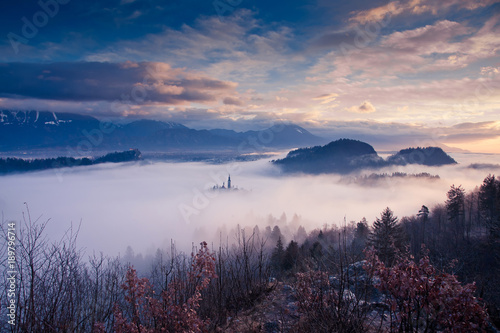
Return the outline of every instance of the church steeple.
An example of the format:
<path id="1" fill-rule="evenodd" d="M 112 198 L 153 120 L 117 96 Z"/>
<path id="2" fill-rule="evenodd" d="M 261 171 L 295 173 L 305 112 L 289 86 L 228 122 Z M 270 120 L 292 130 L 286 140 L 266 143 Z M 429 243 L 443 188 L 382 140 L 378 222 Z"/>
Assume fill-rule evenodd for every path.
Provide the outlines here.
<path id="1" fill-rule="evenodd" d="M 227 180 L 228 185 L 228 189 L 231 189 L 231 179 L 229 174 L 228 178 L 228 182 Z"/>

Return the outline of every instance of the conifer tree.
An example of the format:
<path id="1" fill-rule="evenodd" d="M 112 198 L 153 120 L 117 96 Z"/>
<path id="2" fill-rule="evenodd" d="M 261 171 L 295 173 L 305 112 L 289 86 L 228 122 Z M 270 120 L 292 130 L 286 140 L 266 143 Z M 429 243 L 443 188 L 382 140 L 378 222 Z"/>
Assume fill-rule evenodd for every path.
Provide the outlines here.
<path id="1" fill-rule="evenodd" d="M 458 245 L 458 241 L 465 239 L 465 191 L 461 185 L 457 187 L 452 185 L 450 189 L 447 194 L 448 199 L 446 202 L 447 215 L 453 229 L 455 240 L 455 245 Z"/>
<path id="2" fill-rule="evenodd" d="M 299 248 L 298 243 L 292 240 L 287 247 L 283 258 L 283 266 L 282 266 L 284 270 L 289 270 L 295 267 L 297 264 L 299 257 Z"/>
<path id="3" fill-rule="evenodd" d="M 281 269 L 285 252 L 283 244 L 281 237 L 278 237 L 278 239 L 276 243 L 276 245 L 272 253 L 271 260 L 272 265 L 278 273 Z"/>
<path id="4" fill-rule="evenodd" d="M 500 180 L 496 179 L 494 175 L 488 175 L 484 180 L 480 188 L 479 193 L 480 211 L 483 218 L 488 229 L 489 235 L 491 240 L 498 239 L 500 236 Z"/>
<path id="5" fill-rule="evenodd" d="M 398 218 L 393 213 L 391 209 L 388 207 L 381 213 L 381 217 L 374 222 L 372 231 L 369 236 L 369 244 L 373 246 L 379 258 L 387 265 L 392 265 L 396 257 L 397 250 L 402 250 L 403 244 L 403 234 L 398 222 Z"/>
<path id="6" fill-rule="evenodd" d="M 356 251 L 360 251 L 364 249 L 365 245 L 370 233 L 370 229 L 368 225 L 368 223 L 365 217 L 363 217 L 361 221 L 356 224 L 356 227 L 354 232 L 353 247 Z"/>
<path id="7" fill-rule="evenodd" d="M 422 206 L 417 215 L 420 219 L 421 225 L 421 243 L 425 243 L 426 224 L 429 218 L 430 211 L 429 210 L 427 206 L 423 205 Z"/>

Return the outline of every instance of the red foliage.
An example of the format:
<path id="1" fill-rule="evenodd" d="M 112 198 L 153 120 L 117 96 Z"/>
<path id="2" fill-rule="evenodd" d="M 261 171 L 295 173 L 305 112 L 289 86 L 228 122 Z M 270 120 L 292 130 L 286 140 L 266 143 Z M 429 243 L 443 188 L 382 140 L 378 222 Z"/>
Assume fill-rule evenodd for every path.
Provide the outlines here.
<path id="1" fill-rule="evenodd" d="M 325 272 L 317 271 L 309 271 L 305 273 L 297 273 L 297 278 L 296 289 L 298 310 L 302 313 L 307 313 L 311 311 L 321 311 L 335 304 L 337 299 L 337 293 L 330 286 L 328 276 Z"/>
<path id="2" fill-rule="evenodd" d="M 365 332 L 364 322 L 365 317 L 363 312 L 360 307 L 361 303 L 347 287 L 345 276 L 340 278 L 345 281 L 331 280 L 335 277 L 329 277 L 326 272 L 318 271 L 308 271 L 307 273 L 297 273 L 296 294 L 298 311 L 301 315 L 299 326 L 296 331 L 304 330 L 307 332 Z"/>
<path id="3" fill-rule="evenodd" d="M 195 333 L 202 332 L 207 323 L 198 316 L 197 311 L 201 297 L 201 291 L 209 285 L 211 279 L 216 277 L 215 270 L 215 257 L 209 252 L 206 242 L 202 242 L 200 249 L 196 255 L 192 254 L 192 261 L 191 268 L 187 275 L 187 281 L 177 280 L 170 283 L 167 289 L 162 292 L 161 297 L 156 297 L 147 278 L 139 279 L 134 269 L 130 266 L 126 276 L 126 281 L 121 288 L 126 292 L 125 299 L 128 305 L 127 309 L 121 309 L 117 306 L 114 313 L 115 320 L 114 331 L 118 333 L 190 332 Z M 95 331 L 101 333 L 106 332 L 102 324 L 95 325 Z"/>
<path id="4" fill-rule="evenodd" d="M 446 332 L 471 332 L 484 331 L 487 324 L 487 315 L 485 309 L 474 296 L 475 284 L 461 285 L 456 276 L 442 272 L 438 272 L 430 263 L 429 259 L 426 255 L 417 263 L 410 259 L 401 259 L 392 267 L 386 267 L 375 254 L 374 249 L 366 251 L 367 261 L 365 269 L 380 279 L 375 286 L 387 295 L 386 302 L 390 309 L 391 319 L 391 331 L 418 332 L 419 330 L 432 331 L 440 330 Z"/>

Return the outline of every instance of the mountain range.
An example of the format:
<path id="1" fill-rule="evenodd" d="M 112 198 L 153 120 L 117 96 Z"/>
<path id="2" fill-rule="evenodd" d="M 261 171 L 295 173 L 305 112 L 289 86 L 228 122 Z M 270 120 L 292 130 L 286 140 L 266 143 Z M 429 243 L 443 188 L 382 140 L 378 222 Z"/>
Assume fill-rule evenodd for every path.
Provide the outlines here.
<path id="1" fill-rule="evenodd" d="M 302 127 L 292 124 L 278 124 L 261 131 L 253 131 L 239 132 L 223 129 L 201 130 L 192 129 L 178 123 L 141 119 L 124 125 L 113 123 L 105 123 L 91 116 L 78 114 L 43 111 L 24 111 L 0 110 L 0 151 L 7 152 L 28 150 L 59 149 L 69 148 L 84 151 L 123 150 L 135 148 L 145 151 L 199 150 L 239 150 L 244 148 L 245 152 L 258 151 L 274 148 L 288 148 L 300 146 L 309 146 L 323 143 L 325 140 L 312 134 Z"/>

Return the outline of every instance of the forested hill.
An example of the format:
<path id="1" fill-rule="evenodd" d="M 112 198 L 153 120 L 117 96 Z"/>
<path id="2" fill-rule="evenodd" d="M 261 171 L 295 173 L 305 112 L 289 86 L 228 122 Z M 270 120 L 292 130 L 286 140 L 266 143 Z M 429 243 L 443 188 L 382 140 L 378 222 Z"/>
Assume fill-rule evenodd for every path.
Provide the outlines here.
<path id="1" fill-rule="evenodd" d="M 403 165 L 410 164 L 420 164 L 430 166 L 437 166 L 457 163 L 453 158 L 444 152 L 441 148 L 437 147 L 426 147 L 424 148 L 418 147 L 416 148 L 409 148 L 401 150 L 396 154 L 390 156 L 387 160 L 389 164 Z"/>
<path id="2" fill-rule="evenodd" d="M 309 148 L 303 148 L 292 151 L 283 159 L 273 161 L 274 164 L 281 166 L 285 172 L 324 173 L 348 173 L 354 170 L 373 167 L 380 167 L 385 164 L 384 160 L 380 157 L 371 145 L 357 140 L 344 139 L 331 142 L 324 146 L 317 146 Z"/>
<path id="3" fill-rule="evenodd" d="M 0 175 L 5 174 L 19 172 L 24 172 L 42 170 L 66 167 L 71 167 L 89 165 L 94 165 L 104 163 L 114 163 L 134 161 L 141 159 L 141 152 L 137 149 L 132 149 L 127 151 L 110 153 L 104 156 L 93 159 L 85 157 L 81 158 L 65 157 L 38 159 L 4 158 L 0 159 Z"/>
<path id="4" fill-rule="evenodd" d="M 363 169 L 374 169 L 394 165 L 419 164 L 429 166 L 438 166 L 457 163 L 454 159 L 447 154 L 439 147 L 413 148 L 404 149 L 395 154 L 390 156 L 385 160 L 379 156 L 372 146 L 366 143 L 356 140 L 344 139 L 331 142 L 324 146 L 317 146 L 309 148 L 303 148 L 290 151 L 285 158 L 273 161 L 273 163 L 281 167 L 284 172 L 300 172 L 313 174 L 324 173 L 337 173 L 344 174 Z"/>

